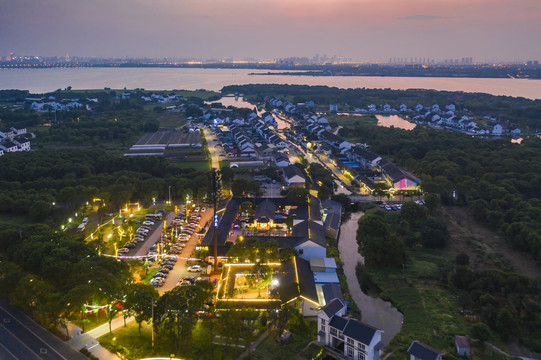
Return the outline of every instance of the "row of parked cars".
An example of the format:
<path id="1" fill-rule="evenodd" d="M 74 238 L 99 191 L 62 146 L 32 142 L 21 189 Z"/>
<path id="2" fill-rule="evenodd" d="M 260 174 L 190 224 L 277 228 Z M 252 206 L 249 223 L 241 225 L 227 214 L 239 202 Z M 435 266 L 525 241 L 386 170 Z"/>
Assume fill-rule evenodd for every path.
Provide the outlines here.
<path id="1" fill-rule="evenodd" d="M 150 284 L 154 286 L 160 287 L 164 285 L 169 273 L 173 268 L 177 260 L 177 255 L 168 255 L 163 259 L 157 272 L 153 275 L 153 279 L 150 280 Z"/>
<path id="2" fill-rule="evenodd" d="M 146 220 L 143 224 L 145 224 L 137 229 L 133 240 L 127 242 L 117 251 L 121 254 L 129 253 L 130 249 L 131 249 L 135 248 L 138 243 L 140 243 L 144 242 L 147 235 L 148 235 L 151 230 L 151 226 L 153 226 L 154 222 L 150 220 Z"/>
<path id="3" fill-rule="evenodd" d="M 387 211 L 397 211 L 401 210 L 402 204 L 398 203 L 399 204 L 392 204 L 382 203 L 381 205 L 380 203 L 380 208 L 384 208 Z M 421 200 L 417 200 L 414 202 L 421 206 L 425 203 Z"/>
<path id="4" fill-rule="evenodd" d="M 169 273 L 173 268 L 179 256 L 182 252 L 192 235 L 197 229 L 199 225 L 200 219 L 199 211 L 195 211 L 186 225 L 185 222 L 185 212 L 181 212 L 175 219 L 174 223 L 178 226 L 182 224 L 182 229 L 177 239 L 173 241 L 167 255 L 161 263 L 159 268 L 150 283 L 155 286 L 160 287 L 164 285 Z M 157 245 L 155 244 L 150 249 L 147 259 L 156 259 L 157 255 L 156 251 Z M 191 272 L 198 272 L 202 270 L 199 266 L 193 266 L 188 269 Z M 164 243 L 159 243 L 160 247 L 166 246 Z M 181 279 L 177 285 L 179 285 L 185 279 Z"/>

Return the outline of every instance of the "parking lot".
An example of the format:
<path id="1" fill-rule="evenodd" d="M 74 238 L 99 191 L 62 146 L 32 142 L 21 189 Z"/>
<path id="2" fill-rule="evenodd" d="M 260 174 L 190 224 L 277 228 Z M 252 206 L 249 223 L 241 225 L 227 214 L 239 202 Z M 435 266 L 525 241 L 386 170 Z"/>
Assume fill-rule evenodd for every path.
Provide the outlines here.
<path id="1" fill-rule="evenodd" d="M 198 216 L 191 216 L 189 221 L 175 219 L 175 215 L 171 213 L 171 223 L 173 232 L 177 232 L 178 237 L 176 241 L 172 239 L 171 244 L 172 244 L 167 256 L 163 257 L 160 265 L 156 261 L 151 268 L 157 268 L 162 270 L 163 276 L 158 276 L 154 279 L 164 279 L 162 280 L 156 280 L 152 281 L 153 285 L 157 287 L 159 292 L 162 294 L 172 289 L 176 286 L 180 284 L 185 277 L 189 276 L 193 277 L 192 281 L 194 281 L 199 277 L 205 277 L 205 270 L 190 272 L 188 268 L 196 263 L 193 257 L 194 252 L 201 238 L 196 233 L 211 219 L 212 213 L 211 209 L 199 212 Z M 146 255 L 150 254 L 153 255 L 152 243 L 148 248 Z M 194 230 L 189 233 L 185 230 L 189 228 L 190 220 Z M 178 224 L 178 230 L 173 229 L 175 225 L 172 225 L 174 221 Z M 183 230 L 179 232 L 181 225 Z"/>

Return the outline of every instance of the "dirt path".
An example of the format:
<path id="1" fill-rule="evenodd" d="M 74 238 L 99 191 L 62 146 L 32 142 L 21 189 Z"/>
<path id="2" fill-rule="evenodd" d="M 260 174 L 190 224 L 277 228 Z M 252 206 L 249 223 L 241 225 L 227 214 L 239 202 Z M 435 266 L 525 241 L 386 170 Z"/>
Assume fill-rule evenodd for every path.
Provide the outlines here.
<path id="1" fill-rule="evenodd" d="M 464 207 L 443 207 L 442 210 L 447 222 L 451 237 L 449 249 L 453 256 L 463 251 L 470 256 L 470 262 L 473 268 L 477 270 L 496 268 L 508 271 L 512 271 L 541 281 L 541 272 L 533 260 L 515 250 L 509 248 L 505 242 L 502 236 L 493 231 L 472 219 L 468 213 L 468 209 Z"/>

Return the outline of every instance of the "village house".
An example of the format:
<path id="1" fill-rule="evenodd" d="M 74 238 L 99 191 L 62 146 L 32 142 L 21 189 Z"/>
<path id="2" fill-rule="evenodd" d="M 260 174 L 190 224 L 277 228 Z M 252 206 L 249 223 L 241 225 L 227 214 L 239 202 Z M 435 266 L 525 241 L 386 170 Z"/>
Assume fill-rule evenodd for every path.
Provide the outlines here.
<path id="1" fill-rule="evenodd" d="M 438 351 L 419 341 L 413 341 L 407 351 L 410 355 L 410 360 L 442 360 L 442 356 L 443 354 Z"/>
<path id="2" fill-rule="evenodd" d="M 293 165 L 289 165 L 289 166 L 283 168 L 283 173 L 284 183 L 288 186 L 304 186 L 305 182 L 306 181 L 302 172 L 298 167 Z"/>
<path id="3" fill-rule="evenodd" d="M 381 340 L 382 331 L 351 318 L 346 317 L 346 304 L 340 299 L 336 298 L 321 308 L 318 312 L 318 341 L 326 346 L 328 350 L 349 359 L 358 360 L 377 360 L 384 346 Z"/>

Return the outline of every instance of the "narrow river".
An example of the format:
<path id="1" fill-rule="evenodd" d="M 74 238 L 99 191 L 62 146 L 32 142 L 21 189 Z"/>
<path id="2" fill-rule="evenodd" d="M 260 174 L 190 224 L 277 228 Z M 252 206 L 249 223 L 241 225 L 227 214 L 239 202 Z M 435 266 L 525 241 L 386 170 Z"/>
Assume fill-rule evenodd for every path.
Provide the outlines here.
<path id="1" fill-rule="evenodd" d="M 362 322 L 377 328 L 383 330 L 382 341 L 387 346 L 394 336 L 399 332 L 402 325 L 403 315 L 395 308 L 391 306 L 391 303 L 378 298 L 371 297 L 362 292 L 356 276 L 355 269 L 358 263 L 364 263 L 364 259 L 358 251 L 358 246 L 356 240 L 356 235 L 359 219 L 364 213 L 353 213 L 348 221 L 341 225 L 339 241 L 338 245 L 341 259 L 344 263 L 344 270 L 347 280 L 349 290 L 353 299 L 361 310 L 362 316 Z"/>

